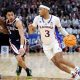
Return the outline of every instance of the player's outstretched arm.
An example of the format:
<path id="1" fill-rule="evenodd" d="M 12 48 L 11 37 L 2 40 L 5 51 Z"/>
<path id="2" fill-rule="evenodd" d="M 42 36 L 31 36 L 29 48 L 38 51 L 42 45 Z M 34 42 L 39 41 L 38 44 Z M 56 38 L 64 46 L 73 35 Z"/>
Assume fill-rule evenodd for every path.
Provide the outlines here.
<path id="1" fill-rule="evenodd" d="M 69 33 L 61 26 L 57 28 L 59 29 L 58 30 L 65 36 L 69 35 Z"/>
<path id="2" fill-rule="evenodd" d="M 32 24 L 29 24 L 28 28 L 29 32 L 29 34 L 33 34 L 31 33 L 35 32 L 36 28 L 37 28 L 38 22 L 39 18 L 38 20 L 39 16 L 36 16 L 34 19 Z"/>
<path id="3" fill-rule="evenodd" d="M 59 31 L 65 36 L 69 35 L 69 34 L 61 25 L 60 20 L 61 19 L 57 18 L 56 25 Z"/>

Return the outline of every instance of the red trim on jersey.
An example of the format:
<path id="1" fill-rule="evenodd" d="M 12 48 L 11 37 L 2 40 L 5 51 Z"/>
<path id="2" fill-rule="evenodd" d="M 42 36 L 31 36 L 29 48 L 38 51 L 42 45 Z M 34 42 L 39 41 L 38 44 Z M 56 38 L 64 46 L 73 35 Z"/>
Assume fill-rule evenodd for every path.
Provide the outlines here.
<path id="1" fill-rule="evenodd" d="M 11 43 L 10 42 L 11 48 L 12 48 L 14 52 L 18 54 L 17 51 L 19 50 L 14 46 L 16 45 L 14 45 Z"/>

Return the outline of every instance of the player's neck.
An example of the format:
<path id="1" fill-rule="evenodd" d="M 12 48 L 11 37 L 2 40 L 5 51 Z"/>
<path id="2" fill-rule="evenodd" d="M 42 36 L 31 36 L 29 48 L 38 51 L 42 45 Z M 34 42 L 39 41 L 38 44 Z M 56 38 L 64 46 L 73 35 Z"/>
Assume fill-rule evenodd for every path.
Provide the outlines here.
<path id="1" fill-rule="evenodd" d="M 12 20 L 8 20 L 10 24 L 14 22 L 16 20 L 14 19 Z"/>
<path id="2" fill-rule="evenodd" d="M 45 19 L 49 19 L 50 18 L 50 14 L 48 13 L 46 13 L 43 18 Z"/>

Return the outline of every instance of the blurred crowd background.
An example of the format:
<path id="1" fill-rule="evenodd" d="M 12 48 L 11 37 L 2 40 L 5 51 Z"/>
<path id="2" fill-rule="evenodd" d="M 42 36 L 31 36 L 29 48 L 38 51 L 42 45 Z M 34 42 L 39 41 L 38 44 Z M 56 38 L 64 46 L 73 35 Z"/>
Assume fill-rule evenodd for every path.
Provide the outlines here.
<path id="1" fill-rule="evenodd" d="M 77 46 L 74 47 L 69 49 L 67 48 L 64 49 L 64 51 L 68 49 L 68 51 L 79 51 L 80 53 L 80 0 L 46 0 L 50 5 L 51 10 L 50 13 L 54 15 L 59 17 L 61 21 L 62 26 L 66 29 L 68 33 L 73 34 L 76 36 L 77 40 Z M 41 3 L 42 0 L 0 0 L 0 16 L 4 16 L 3 15 L 2 13 L 5 8 L 9 6 L 12 6 L 16 11 L 17 16 L 22 20 L 25 26 L 24 31 L 25 29 L 27 35 L 28 30 L 28 25 L 30 22 L 31 24 L 34 18 L 38 13 L 38 8 Z M 3 37 L 6 38 L 7 42 L 6 44 L 5 39 L 4 40 L 2 36 L 5 34 L 0 33 L 0 45 L 2 45 L 2 41 L 1 43 L 2 40 L 4 45 L 4 41 L 6 45 L 8 42 L 8 37 L 6 36 Z"/>

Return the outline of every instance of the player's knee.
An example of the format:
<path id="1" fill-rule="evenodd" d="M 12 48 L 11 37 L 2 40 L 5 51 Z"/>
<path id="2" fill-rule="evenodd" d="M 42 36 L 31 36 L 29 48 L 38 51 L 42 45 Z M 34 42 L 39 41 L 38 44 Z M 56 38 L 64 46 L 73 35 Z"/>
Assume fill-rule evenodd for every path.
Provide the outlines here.
<path id="1" fill-rule="evenodd" d="M 56 63 L 60 63 L 61 61 L 61 57 L 59 55 L 55 55 L 54 58 L 54 59 Z"/>
<path id="2" fill-rule="evenodd" d="M 60 59 L 58 58 L 56 58 L 55 61 L 56 63 L 60 63 Z"/>

